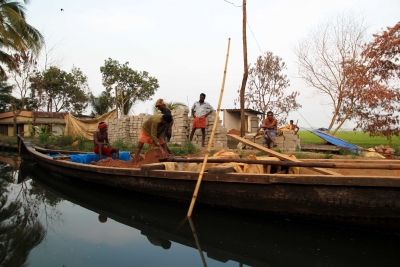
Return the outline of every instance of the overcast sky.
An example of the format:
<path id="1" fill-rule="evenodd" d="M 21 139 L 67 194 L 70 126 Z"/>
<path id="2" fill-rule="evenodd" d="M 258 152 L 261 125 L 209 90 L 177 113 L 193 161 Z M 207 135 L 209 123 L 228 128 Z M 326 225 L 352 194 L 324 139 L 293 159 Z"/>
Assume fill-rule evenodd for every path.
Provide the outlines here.
<path id="1" fill-rule="evenodd" d="M 49 47 L 59 44 L 53 54 L 54 58 L 60 57 L 64 59 L 61 68 L 66 71 L 70 71 L 73 65 L 80 68 L 88 78 L 91 90 L 98 96 L 103 90 L 100 68 L 109 57 L 122 63 L 128 62 L 131 68 L 138 71 L 148 71 L 150 75 L 158 79 L 160 87 L 152 100 L 135 106 L 134 113 L 152 112 L 152 106 L 157 98 L 163 98 L 168 101 L 177 101 L 192 105 L 203 91 L 207 96 L 206 100 L 217 108 L 221 88 L 228 41 L 231 37 L 231 46 L 224 93 L 221 108 L 234 108 L 233 101 L 238 96 L 237 91 L 241 83 L 243 72 L 242 13 L 240 0 L 230 0 L 229 3 L 223 0 L 118 0 L 110 1 L 88 0 L 33 0 L 27 7 L 27 21 L 43 33 Z M 248 61 L 252 65 L 263 52 L 268 51 L 282 58 L 288 66 L 287 74 L 291 85 L 287 92 L 294 90 L 301 92 L 298 102 L 304 106 L 297 112 L 291 112 L 290 117 L 302 127 L 327 127 L 330 121 L 331 107 L 321 104 L 322 100 L 312 96 L 313 89 L 307 88 L 297 77 L 297 67 L 293 48 L 299 40 L 304 37 L 328 17 L 340 12 L 352 12 L 363 16 L 371 34 L 389 26 L 394 26 L 399 20 L 400 0 L 274 0 L 247 0 L 247 20 L 251 28 L 247 27 Z M 351 127 L 351 123 L 344 126 Z"/>

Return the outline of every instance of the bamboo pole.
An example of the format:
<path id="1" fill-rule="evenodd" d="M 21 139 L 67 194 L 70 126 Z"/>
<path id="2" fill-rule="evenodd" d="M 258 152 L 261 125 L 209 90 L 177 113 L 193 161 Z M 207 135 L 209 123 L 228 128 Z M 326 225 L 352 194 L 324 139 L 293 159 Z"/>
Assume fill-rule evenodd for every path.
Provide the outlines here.
<path id="1" fill-rule="evenodd" d="M 196 245 L 203 263 L 203 266 L 207 267 L 207 264 L 199 242 L 198 237 L 196 232 L 195 227 L 191 218 L 192 217 L 187 217 L 192 231 L 192 233 L 194 237 Z"/>
<path id="2" fill-rule="evenodd" d="M 215 118 L 213 127 L 207 149 L 204 159 L 203 163 L 199 176 L 192 199 L 187 215 L 189 217 L 191 216 L 193 209 L 201 183 L 208 157 L 208 155 L 210 152 L 213 139 L 216 127 L 218 120 L 221 103 L 224 90 L 226 75 L 227 66 L 228 62 L 230 45 L 230 37 L 228 40 L 228 45 L 225 64 L 223 79 L 220 94 L 219 101 Z"/>
<path id="3" fill-rule="evenodd" d="M 296 162 L 269 160 L 259 160 L 243 159 L 215 158 L 211 158 L 206 162 L 211 163 L 222 163 L 233 162 L 251 164 L 273 165 L 277 166 L 298 167 L 307 167 L 330 168 L 353 169 L 379 169 L 400 170 L 400 162 L 391 164 L 389 163 L 374 163 L 368 162 L 364 163 L 360 162 L 349 163 L 337 162 L 310 162 L 296 161 Z M 161 161 L 168 162 L 202 162 L 205 160 L 202 158 L 170 158 Z"/>

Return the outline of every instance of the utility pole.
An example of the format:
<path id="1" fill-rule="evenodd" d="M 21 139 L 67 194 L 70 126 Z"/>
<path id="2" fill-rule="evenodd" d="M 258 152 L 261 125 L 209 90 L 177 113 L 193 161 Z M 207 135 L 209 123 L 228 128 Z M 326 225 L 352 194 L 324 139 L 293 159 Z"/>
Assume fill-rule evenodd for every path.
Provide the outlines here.
<path id="1" fill-rule="evenodd" d="M 241 137 L 245 137 L 245 113 L 244 109 L 245 99 L 245 90 L 247 82 L 248 74 L 247 50 L 247 46 L 246 27 L 247 18 L 246 13 L 246 0 L 243 0 L 242 8 L 243 10 L 243 21 L 242 28 L 243 26 L 242 32 L 243 32 L 242 36 L 243 40 L 243 46 L 244 68 L 244 72 L 241 86 L 240 95 L 241 123 Z"/>

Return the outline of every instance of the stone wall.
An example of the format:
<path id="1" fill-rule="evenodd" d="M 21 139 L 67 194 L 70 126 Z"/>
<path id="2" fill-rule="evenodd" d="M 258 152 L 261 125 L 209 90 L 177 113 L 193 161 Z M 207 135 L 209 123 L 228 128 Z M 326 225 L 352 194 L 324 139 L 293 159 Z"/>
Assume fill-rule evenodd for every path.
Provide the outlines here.
<path id="1" fill-rule="evenodd" d="M 301 149 L 300 140 L 299 136 L 293 134 L 295 133 L 291 130 L 284 130 L 282 131 L 282 135 L 278 136 L 275 137 L 275 142 L 277 146 L 272 148 L 275 149 L 279 149 L 283 152 L 294 152 Z M 266 147 L 267 145 L 263 143 L 263 136 L 261 135 L 255 138 L 254 139 L 254 134 L 247 134 L 245 138 L 254 142 L 258 144 L 263 145 Z"/>
<path id="2" fill-rule="evenodd" d="M 110 120 L 108 122 L 108 130 L 110 142 L 120 139 L 133 143 L 137 143 L 139 136 L 141 127 L 144 121 L 148 119 L 151 115 L 142 113 L 136 116 L 125 116 L 121 118 Z M 171 110 L 174 121 L 172 129 L 172 136 L 170 142 L 171 143 L 182 145 L 188 142 L 193 119 L 188 116 L 189 114 L 188 110 L 184 109 Z M 226 137 L 227 130 L 221 125 L 222 121 L 218 119 L 216 130 L 214 135 L 212 148 L 218 149 L 227 148 L 227 135 Z M 210 138 L 215 116 L 215 112 L 207 117 L 207 123 L 205 145 L 207 146 Z M 201 131 L 199 128 L 195 133 L 192 142 L 195 146 L 200 147 L 201 145 Z"/>

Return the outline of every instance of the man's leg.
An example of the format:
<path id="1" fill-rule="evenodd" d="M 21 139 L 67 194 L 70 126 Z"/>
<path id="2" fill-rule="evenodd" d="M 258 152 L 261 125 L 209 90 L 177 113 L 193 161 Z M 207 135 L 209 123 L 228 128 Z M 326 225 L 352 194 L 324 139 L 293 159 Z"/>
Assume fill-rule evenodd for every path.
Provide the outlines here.
<path id="1" fill-rule="evenodd" d="M 99 145 L 98 148 L 98 152 L 99 160 L 102 160 L 102 153 L 103 145 Z"/>
<path id="2" fill-rule="evenodd" d="M 191 140 L 192 142 L 193 136 L 197 128 L 192 128 L 192 130 L 190 136 L 190 142 Z"/>
<path id="3" fill-rule="evenodd" d="M 119 149 L 117 148 L 113 148 L 113 150 L 114 150 L 116 154 L 115 158 L 118 159 L 119 159 Z"/>
<path id="4" fill-rule="evenodd" d="M 202 147 L 205 147 L 205 128 L 201 128 L 202 134 Z"/>
<path id="5" fill-rule="evenodd" d="M 138 158 L 140 154 L 140 152 L 143 147 L 144 143 L 140 142 L 139 141 L 137 147 L 136 152 L 134 158 L 134 165 L 136 165 L 138 160 Z"/>

